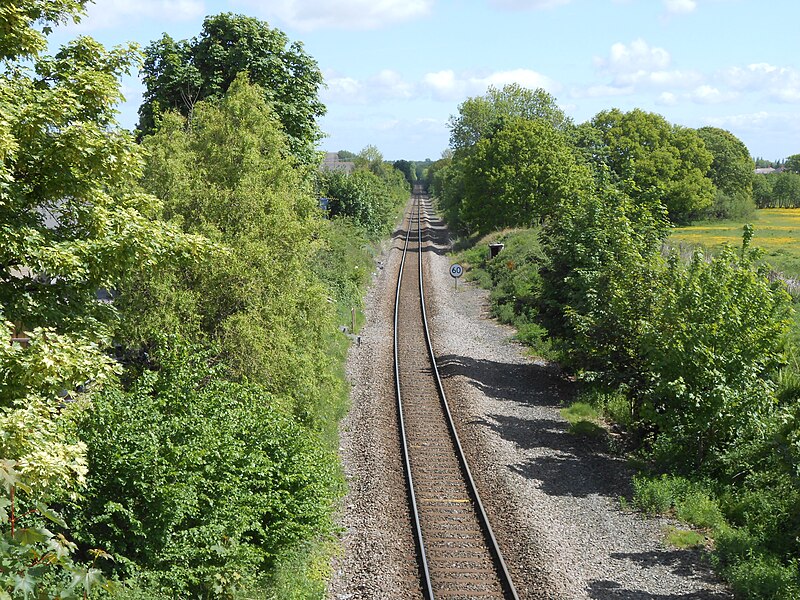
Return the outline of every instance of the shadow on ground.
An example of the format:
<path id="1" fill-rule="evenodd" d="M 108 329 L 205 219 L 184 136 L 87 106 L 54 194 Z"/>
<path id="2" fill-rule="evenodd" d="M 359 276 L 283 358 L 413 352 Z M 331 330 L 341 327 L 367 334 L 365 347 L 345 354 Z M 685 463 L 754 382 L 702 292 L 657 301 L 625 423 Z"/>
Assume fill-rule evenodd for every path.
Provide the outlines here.
<path id="1" fill-rule="evenodd" d="M 590 583 L 587 590 L 591 599 L 599 600 L 730 600 L 733 596 L 722 592 L 700 591 L 693 591 L 681 594 L 667 594 L 651 593 L 633 589 L 627 589 L 617 582 L 606 580 L 597 580 Z"/>
<path id="2" fill-rule="evenodd" d="M 509 468 L 523 477 L 537 482 L 541 490 L 552 496 L 584 497 L 598 495 L 615 499 L 630 494 L 628 473 L 623 460 L 604 452 L 605 444 L 602 439 L 572 435 L 567 423 L 555 417 L 554 411 L 561 406 L 560 401 L 574 396 L 574 385 L 560 377 L 550 368 L 534 364 L 511 364 L 452 355 L 437 358 L 444 379 L 460 376 L 489 398 L 550 410 L 532 411 L 530 417 L 522 417 L 505 414 L 492 414 L 471 423 L 488 428 L 525 450 L 548 449 L 542 456 L 534 456 Z"/>

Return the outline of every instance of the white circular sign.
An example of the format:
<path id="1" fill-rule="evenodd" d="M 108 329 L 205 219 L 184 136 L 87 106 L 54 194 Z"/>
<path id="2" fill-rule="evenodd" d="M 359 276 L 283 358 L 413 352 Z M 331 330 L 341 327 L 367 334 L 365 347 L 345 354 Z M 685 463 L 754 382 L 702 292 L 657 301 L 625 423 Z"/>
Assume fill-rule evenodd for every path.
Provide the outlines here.
<path id="1" fill-rule="evenodd" d="M 463 274 L 464 270 L 462 266 L 461 265 L 456 263 L 457 264 L 453 264 L 450 268 L 450 273 L 452 277 L 456 278 L 460 278 Z"/>

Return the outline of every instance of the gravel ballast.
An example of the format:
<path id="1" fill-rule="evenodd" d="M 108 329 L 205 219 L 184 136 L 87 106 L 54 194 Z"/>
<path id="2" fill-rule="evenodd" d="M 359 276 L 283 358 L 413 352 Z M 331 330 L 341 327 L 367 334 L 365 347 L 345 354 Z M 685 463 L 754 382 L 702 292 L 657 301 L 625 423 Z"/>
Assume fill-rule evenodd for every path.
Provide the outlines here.
<path id="1" fill-rule="evenodd" d="M 456 288 L 449 274 L 448 239 L 443 223 L 431 216 L 434 251 L 426 253 L 426 298 L 434 345 L 451 409 L 482 499 L 521 598 L 610 599 L 721 599 L 733 596 L 713 575 L 697 551 L 669 549 L 664 542 L 664 529 L 676 523 L 620 510 L 619 496 L 628 496 L 630 475 L 622 459 L 605 453 L 597 444 L 571 435 L 558 410 L 574 391 L 555 366 L 527 357 L 524 348 L 510 339 L 514 331 L 489 318 L 487 292 L 461 280 Z M 327 597 L 331 600 L 421 598 L 397 432 L 392 362 L 392 323 L 395 280 L 401 252 L 400 238 L 396 235 L 382 256 L 366 302 L 366 323 L 361 332 L 361 344 L 352 346 L 346 368 L 352 387 L 350 412 L 340 425 L 340 453 L 349 489 L 340 511 L 342 551 L 335 560 Z"/>

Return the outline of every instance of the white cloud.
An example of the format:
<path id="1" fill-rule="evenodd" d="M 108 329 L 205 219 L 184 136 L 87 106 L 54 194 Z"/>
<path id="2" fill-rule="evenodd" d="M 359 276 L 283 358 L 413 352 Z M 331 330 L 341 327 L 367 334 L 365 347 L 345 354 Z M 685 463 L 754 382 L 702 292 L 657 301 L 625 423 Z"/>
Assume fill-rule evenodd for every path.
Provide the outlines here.
<path id="1" fill-rule="evenodd" d="M 744 67 L 733 67 L 721 73 L 721 77 L 729 86 L 736 90 L 763 94 L 769 98 L 780 102 L 795 103 L 800 102 L 800 70 L 793 67 L 780 67 L 764 63 L 755 63 Z"/>
<path id="2" fill-rule="evenodd" d="M 668 14 L 672 15 L 683 14 L 687 14 L 695 11 L 697 7 L 697 3 L 696 0 L 664 0 L 665 8 Z"/>
<path id="3" fill-rule="evenodd" d="M 324 76 L 326 87 L 321 93 L 322 102 L 338 102 L 344 104 L 367 104 L 376 100 L 409 99 L 415 95 L 416 85 L 403 79 L 399 73 L 390 69 L 385 69 L 363 81 L 350 77 L 340 75 L 333 71 L 325 71 Z"/>
<path id="4" fill-rule="evenodd" d="M 721 91 L 717 88 L 710 85 L 701 85 L 691 92 L 687 97 L 696 102 L 706 104 L 717 104 L 730 101 L 736 98 L 738 94 L 731 92 L 725 92 Z"/>
<path id="5" fill-rule="evenodd" d="M 502 9 L 513 10 L 548 9 L 568 4 L 573 0 L 490 0 L 490 4 Z"/>
<path id="6" fill-rule="evenodd" d="M 662 92 L 656 101 L 657 104 L 662 105 L 668 106 L 672 106 L 678 103 L 678 98 L 675 93 L 669 92 Z"/>
<path id="7" fill-rule="evenodd" d="M 146 20 L 155 20 L 175 22 L 199 18 L 206 14 L 206 8 L 203 0 L 104 0 L 95 4 L 89 4 L 87 10 L 87 16 L 83 18 L 79 24 L 67 26 L 68 28 L 83 32 L 100 30 Z"/>
<path id="8" fill-rule="evenodd" d="M 489 86 L 500 88 L 509 84 L 516 83 L 523 87 L 531 89 L 542 88 L 550 92 L 555 92 L 561 89 L 560 84 L 550 78 L 532 70 L 524 69 L 495 72 L 485 76 L 465 75 L 457 75 L 453 70 L 445 70 L 426 74 L 423 79 L 423 85 L 428 88 L 435 98 L 446 101 L 456 101 L 484 93 Z"/>
<path id="9" fill-rule="evenodd" d="M 704 83 L 704 76 L 698 71 L 670 69 L 672 60 L 668 51 L 663 48 L 650 46 L 647 42 L 640 38 L 628 44 L 616 43 L 611 46 L 608 57 L 595 57 L 594 62 L 600 74 L 609 78 L 609 83 L 590 86 L 576 94 L 592 97 L 615 96 L 626 94 L 633 94 L 645 88 L 676 90 L 696 88 Z"/>
<path id="10" fill-rule="evenodd" d="M 423 78 L 423 83 L 433 92 L 434 96 L 443 99 L 450 99 L 459 97 L 463 92 L 463 87 L 461 82 L 457 79 L 454 71 L 450 70 L 445 70 L 426 74 Z"/>
<path id="11" fill-rule="evenodd" d="M 613 73 L 631 73 L 641 71 L 663 70 L 670 65 L 671 59 L 670 54 L 664 48 L 652 47 L 640 38 L 627 45 L 620 43 L 616 43 L 611 46 L 609 58 L 595 58 L 595 65 L 601 69 Z"/>
<path id="12" fill-rule="evenodd" d="M 325 79 L 326 87 L 320 93 L 321 100 L 326 103 L 331 101 L 336 102 L 341 102 L 347 104 L 362 104 L 366 103 L 366 98 L 364 94 L 364 87 L 360 81 L 350 77 L 340 77 L 333 74 L 326 74 Z"/>
<path id="13" fill-rule="evenodd" d="M 634 86 L 617 86 L 600 84 L 572 90 L 571 96 L 575 98 L 601 98 L 623 96 L 634 94 L 635 90 Z"/>
<path id="14" fill-rule="evenodd" d="M 265 3 L 255 0 L 247 0 L 247 4 L 269 17 L 277 17 L 300 30 L 307 31 L 322 29 L 337 29 L 354 30 L 375 29 L 427 15 L 430 11 L 434 0 L 341 0 L 334 2 L 327 0 L 281 0 Z"/>
<path id="15" fill-rule="evenodd" d="M 382 98 L 405 99 L 413 97 L 414 93 L 414 86 L 404 80 L 400 74 L 395 71 L 388 69 L 384 69 L 375 76 L 371 78 L 368 84 L 371 91 Z"/>

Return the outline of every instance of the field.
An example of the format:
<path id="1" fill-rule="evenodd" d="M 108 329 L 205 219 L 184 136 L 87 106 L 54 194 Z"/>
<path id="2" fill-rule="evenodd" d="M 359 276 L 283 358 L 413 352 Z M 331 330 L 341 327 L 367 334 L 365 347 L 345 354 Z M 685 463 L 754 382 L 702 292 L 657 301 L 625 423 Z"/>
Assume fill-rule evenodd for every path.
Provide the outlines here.
<path id="1" fill-rule="evenodd" d="M 755 231 L 752 244 L 765 250 L 765 259 L 774 269 L 783 273 L 790 278 L 800 278 L 800 209 L 762 209 L 756 211 L 752 217 L 745 221 L 713 221 L 698 223 L 688 227 L 675 228 L 669 238 L 669 242 L 674 245 L 702 246 L 711 250 L 727 244 L 737 247 L 741 244 L 743 224 L 751 222 Z"/>

